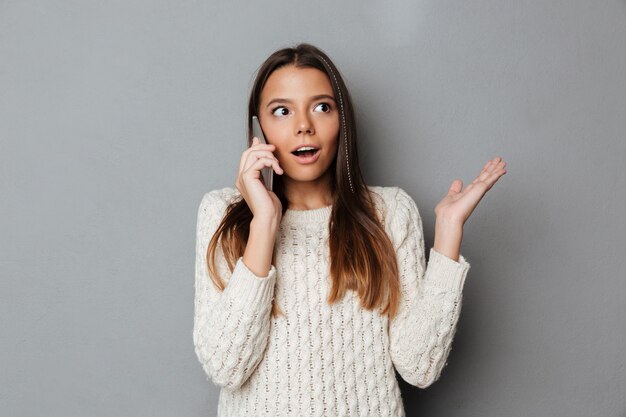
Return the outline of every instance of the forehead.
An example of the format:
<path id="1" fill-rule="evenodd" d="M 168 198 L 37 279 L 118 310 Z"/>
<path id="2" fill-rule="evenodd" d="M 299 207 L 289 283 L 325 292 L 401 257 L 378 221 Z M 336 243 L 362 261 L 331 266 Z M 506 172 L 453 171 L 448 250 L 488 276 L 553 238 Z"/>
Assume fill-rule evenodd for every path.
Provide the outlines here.
<path id="1" fill-rule="evenodd" d="M 311 96 L 322 94 L 327 94 L 334 97 L 333 91 L 328 76 L 323 72 L 315 68 L 300 68 L 290 65 L 278 69 L 273 72 L 268 79 L 261 93 L 261 102 L 277 97 L 284 98 L 304 98 Z"/>

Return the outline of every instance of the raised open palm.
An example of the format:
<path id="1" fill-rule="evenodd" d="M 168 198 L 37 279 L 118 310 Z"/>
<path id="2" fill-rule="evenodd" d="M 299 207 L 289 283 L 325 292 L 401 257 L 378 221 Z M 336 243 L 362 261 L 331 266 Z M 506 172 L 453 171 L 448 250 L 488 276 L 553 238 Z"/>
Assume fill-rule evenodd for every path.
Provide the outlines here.
<path id="1" fill-rule="evenodd" d="M 498 156 L 487 162 L 483 167 L 479 175 L 468 185 L 463 190 L 463 182 L 459 179 L 454 180 L 451 185 L 446 196 L 438 203 L 434 210 L 437 218 L 444 219 L 450 222 L 464 224 L 487 191 L 489 191 L 499 178 L 507 172 L 505 169 L 507 163 Z"/>

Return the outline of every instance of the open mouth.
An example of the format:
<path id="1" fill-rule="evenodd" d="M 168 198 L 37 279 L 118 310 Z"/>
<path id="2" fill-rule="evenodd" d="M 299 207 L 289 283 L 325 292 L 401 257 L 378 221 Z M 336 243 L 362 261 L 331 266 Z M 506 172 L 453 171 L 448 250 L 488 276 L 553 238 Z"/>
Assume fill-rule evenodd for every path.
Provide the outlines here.
<path id="1" fill-rule="evenodd" d="M 294 155 L 297 162 L 304 165 L 313 164 L 319 159 L 320 152 L 318 148 L 313 150 L 295 151 L 291 153 Z"/>
<path id="2" fill-rule="evenodd" d="M 310 157 L 314 156 L 318 151 L 319 153 L 319 149 L 314 149 L 316 150 L 312 150 L 296 151 L 292 152 L 293 155 L 300 157 Z"/>

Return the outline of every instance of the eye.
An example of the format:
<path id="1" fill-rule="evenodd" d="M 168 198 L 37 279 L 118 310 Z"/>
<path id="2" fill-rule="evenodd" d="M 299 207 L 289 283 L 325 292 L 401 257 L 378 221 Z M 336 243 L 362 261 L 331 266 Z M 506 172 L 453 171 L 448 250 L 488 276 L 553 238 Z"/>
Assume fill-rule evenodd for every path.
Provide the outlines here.
<path id="1" fill-rule="evenodd" d="M 320 108 L 323 110 L 321 111 L 326 113 L 331 111 L 331 106 L 327 103 L 321 103 L 316 106 L 316 109 Z"/>
<path id="2" fill-rule="evenodd" d="M 288 113 L 289 112 L 287 108 L 282 106 L 281 106 L 273 109 L 273 115 L 278 116 L 286 116 Z"/>

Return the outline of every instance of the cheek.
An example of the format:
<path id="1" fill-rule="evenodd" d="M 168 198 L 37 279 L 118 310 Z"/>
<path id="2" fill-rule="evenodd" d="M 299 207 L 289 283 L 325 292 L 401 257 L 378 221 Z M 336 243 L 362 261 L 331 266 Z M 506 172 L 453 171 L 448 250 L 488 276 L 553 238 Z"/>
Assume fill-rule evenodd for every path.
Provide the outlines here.
<path id="1" fill-rule="evenodd" d="M 333 120 L 332 122 L 326 123 L 321 126 L 322 132 L 325 140 L 330 141 L 335 140 L 338 138 L 339 130 L 340 125 L 338 120 Z"/>
<path id="2" fill-rule="evenodd" d="M 329 148 L 331 150 L 330 154 L 331 158 L 333 158 L 337 155 L 339 146 L 338 145 L 338 140 L 334 140 L 336 141 L 332 142 Z"/>
<path id="3" fill-rule="evenodd" d="M 266 138 L 271 145 L 272 143 L 276 147 L 273 153 L 276 157 L 284 158 L 290 155 L 290 148 L 289 137 L 285 133 L 284 129 L 271 128 L 267 128 L 265 131 Z"/>
<path id="4" fill-rule="evenodd" d="M 284 141 L 284 138 L 282 137 L 284 134 L 281 129 L 274 125 L 266 125 L 264 128 L 264 133 L 268 142 L 275 145 L 279 148 Z"/>

